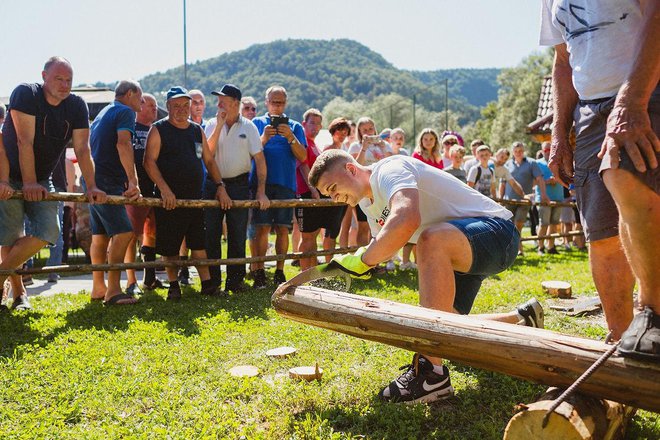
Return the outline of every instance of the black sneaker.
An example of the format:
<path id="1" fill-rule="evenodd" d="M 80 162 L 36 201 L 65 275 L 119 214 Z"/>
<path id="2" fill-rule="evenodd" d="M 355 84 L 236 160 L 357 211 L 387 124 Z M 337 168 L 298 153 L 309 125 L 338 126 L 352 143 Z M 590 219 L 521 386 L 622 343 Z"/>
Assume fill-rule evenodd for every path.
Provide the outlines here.
<path id="1" fill-rule="evenodd" d="M 643 311 L 637 314 L 633 319 L 627 330 L 622 334 L 618 348 L 618 353 L 622 356 L 633 358 L 644 361 L 660 362 L 660 315 L 655 314 L 651 308 L 645 307 Z"/>
<path id="2" fill-rule="evenodd" d="M 151 291 L 156 289 L 165 288 L 169 286 L 165 284 L 164 284 L 162 280 L 155 278 L 152 282 L 146 283 L 143 284 L 143 289 L 146 290 Z"/>
<path id="3" fill-rule="evenodd" d="M 28 310 L 32 309 L 32 307 L 30 303 L 26 294 L 25 294 L 13 299 L 13 301 L 11 307 L 12 310 Z"/>
<path id="4" fill-rule="evenodd" d="M 182 298 L 182 294 L 180 286 L 174 286 L 170 285 L 168 289 L 167 300 L 170 301 L 177 301 L 181 299 Z"/>
<path id="5" fill-rule="evenodd" d="M 142 290 L 138 287 L 137 283 L 132 283 L 126 287 L 125 293 L 131 296 L 139 295 L 143 294 Z"/>
<path id="6" fill-rule="evenodd" d="M 425 402 L 428 403 L 448 398 L 452 396 L 454 392 L 450 379 L 448 370 L 446 366 L 442 365 L 442 374 L 435 373 L 433 364 L 421 354 L 415 354 L 413 358 L 412 364 L 403 366 L 399 369 L 406 371 L 379 393 L 379 397 L 386 401 L 396 403 L 402 402 L 407 403 Z"/>
<path id="7" fill-rule="evenodd" d="M 258 289 L 265 289 L 267 286 L 265 271 L 264 269 L 257 269 L 252 272 L 252 276 L 254 281 L 253 284 L 253 288 Z"/>
<path id="8" fill-rule="evenodd" d="M 284 273 L 283 270 L 276 270 L 273 277 L 273 283 L 277 286 L 287 281 Z"/>
<path id="9" fill-rule="evenodd" d="M 556 248 L 557 247 L 547 248 L 547 254 L 555 255 L 560 253 L 558 251 Z"/>
<path id="10" fill-rule="evenodd" d="M 184 273 L 180 273 L 178 277 L 178 281 L 180 285 L 184 285 L 186 286 L 190 285 L 190 281 L 189 274 Z"/>
<path id="11" fill-rule="evenodd" d="M 517 311 L 524 319 L 526 326 L 540 328 L 544 328 L 544 313 L 543 309 L 541 305 L 536 298 L 533 298 L 522 304 L 517 306 Z"/>
<path id="12" fill-rule="evenodd" d="M 228 292 L 236 293 L 240 293 L 244 292 L 248 290 L 248 285 L 243 282 L 227 282 L 229 283 L 225 283 L 225 291 Z"/>

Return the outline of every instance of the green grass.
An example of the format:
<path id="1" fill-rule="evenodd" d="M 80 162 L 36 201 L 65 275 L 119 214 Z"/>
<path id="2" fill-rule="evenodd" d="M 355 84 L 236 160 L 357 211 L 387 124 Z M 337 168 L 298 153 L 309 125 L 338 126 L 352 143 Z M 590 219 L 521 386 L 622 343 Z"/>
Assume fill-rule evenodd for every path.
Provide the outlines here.
<path id="1" fill-rule="evenodd" d="M 200 297 L 197 287 L 185 290 L 181 303 L 166 303 L 164 290 L 144 295 L 138 306 L 107 308 L 78 293 L 34 298 L 32 311 L 0 315 L 0 438 L 162 438 L 185 439 L 207 438 L 288 439 L 500 439 L 517 403 L 534 401 L 546 388 L 506 376 L 450 362 L 456 397 L 449 402 L 406 406 L 380 403 L 376 397 L 381 388 L 399 374 L 398 367 L 411 361 L 409 352 L 292 322 L 278 316 L 270 306 L 270 291 L 251 291 L 225 299 Z M 531 251 L 511 269 L 486 281 L 472 312 L 506 311 L 533 295 L 545 300 L 539 284 L 544 279 L 570 280 L 575 295 L 594 295 L 585 253 L 565 252 L 558 256 L 538 257 Z M 416 274 L 396 272 L 365 282 L 355 281 L 353 291 L 408 303 L 416 303 Z M 546 328 L 593 338 L 604 338 L 606 331 L 593 320 L 565 317 L 548 309 Z M 658 414 L 641 411 L 634 418 L 626 438 L 660 438 Z M 317 361 L 326 370 L 321 382 L 305 383 L 288 380 L 287 370 L 294 365 L 312 365 Z M 262 373 L 255 379 L 234 379 L 227 370 L 241 364 L 257 365 Z M 289 359 L 271 360 L 265 356 L 266 350 L 283 345 L 295 346 L 299 354 Z M 287 277 L 298 271 L 287 267 Z"/>

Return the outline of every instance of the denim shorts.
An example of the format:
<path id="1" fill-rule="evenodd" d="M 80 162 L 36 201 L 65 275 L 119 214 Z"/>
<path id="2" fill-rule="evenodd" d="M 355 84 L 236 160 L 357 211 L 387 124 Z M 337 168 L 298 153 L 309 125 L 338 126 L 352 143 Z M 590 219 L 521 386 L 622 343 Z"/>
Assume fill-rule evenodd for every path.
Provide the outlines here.
<path id="1" fill-rule="evenodd" d="M 252 209 L 252 223 L 256 226 L 283 226 L 291 228 L 293 220 L 293 208 L 270 208 L 266 210 Z M 280 200 L 295 199 L 295 192 L 289 188 L 280 185 L 272 184 L 267 184 L 265 192 L 267 197 L 271 200 Z"/>
<path id="2" fill-rule="evenodd" d="M 472 264 L 468 273 L 454 272 L 455 276 L 456 291 L 454 303 L 454 307 L 460 314 L 468 314 L 471 309 L 482 282 L 487 277 L 503 271 L 510 267 L 516 259 L 517 255 L 520 236 L 513 222 L 499 218 L 491 217 L 475 217 L 447 221 L 448 223 L 456 227 L 467 237 L 472 249 Z"/>
<path id="3" fill-rule="evenodd" d="M 133 231 L 133 227 L 127 213 L 126 207 L 123 205 L 97 204 L 89 204 L 90 216 L 90 224 L 93 235 L 106 235 L 110 237 L 120 234 Z M 105 184 L 102 189 L 108 195 L 122 195 L 125 190 L 122 185 L 113 185 Z M 83 188 L 86 192 L 86 186 L 83 181 Z"/>
<path id="4" fill-rule="evenodd" d="M 24 226 L 24 218 L 26 216 L 31 226 L 29 235 L 52 244 L 56 243 L 60 234 L 60 226 L 58 216 L 58 202 L 50 201 L 31 202 L 17 199 L 13 199 L 0 202 L 0 245 L 7 246 L 13 245 L 17 239 L 25 235 Z M 51 182 L 47 181 L 37 182 L 46 188 L 48 192 L 54 192 L 54 188 Z M 14 190 L 21 190 L 23 186 L 21 182 L 11 181 L 10 184 Z"/>

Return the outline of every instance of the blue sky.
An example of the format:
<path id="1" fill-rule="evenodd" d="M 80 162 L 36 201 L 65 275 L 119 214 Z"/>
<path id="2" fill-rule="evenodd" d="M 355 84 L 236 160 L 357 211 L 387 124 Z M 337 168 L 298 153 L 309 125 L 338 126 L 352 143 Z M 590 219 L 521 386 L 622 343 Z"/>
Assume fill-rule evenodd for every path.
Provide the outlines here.
<path id="1" fill-rule="evenodd" d="M 214 57 L 224 53 L 243 49 L 253 44 L 288 38 L 305 38 L 320 39 L 349 38 L 368 46 L 398 68 L 420 70 L 466 67 L 509 67 L 518 64 L 523 57 L 538 50 L 539 2 L 535 0 L 355 0 L 351 1 L 253 0 L 187 0 L 187 33 L 188 63 Z M 74 83 L 109 82 L 126 78 L 136 78 L 183 64 L 183 0 L 86 0 L 1 0 L 0 5 L 0 27 L 3 31 L 3 42 L 0 46 L 0 96 L 7 96 L 18 83 L 39 81 L 43 63 L 50 55 L 63 55 L 74 65 Z"/>

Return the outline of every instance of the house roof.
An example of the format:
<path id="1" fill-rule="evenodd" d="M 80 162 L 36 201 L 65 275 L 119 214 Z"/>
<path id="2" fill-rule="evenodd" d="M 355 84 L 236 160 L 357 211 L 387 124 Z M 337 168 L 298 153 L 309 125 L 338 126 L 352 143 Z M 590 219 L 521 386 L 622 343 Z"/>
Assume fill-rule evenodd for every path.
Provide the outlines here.
<path id="1" fill-rule="evenodd" d="M 527 132 L 530 134 L 550 134 L 553 120 L 552 86 L 552 79 L 551 75 L 544 76 L 544 78 L 540 93 L 536 120 L 527 125 Z"/>

